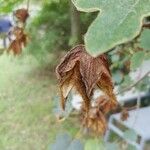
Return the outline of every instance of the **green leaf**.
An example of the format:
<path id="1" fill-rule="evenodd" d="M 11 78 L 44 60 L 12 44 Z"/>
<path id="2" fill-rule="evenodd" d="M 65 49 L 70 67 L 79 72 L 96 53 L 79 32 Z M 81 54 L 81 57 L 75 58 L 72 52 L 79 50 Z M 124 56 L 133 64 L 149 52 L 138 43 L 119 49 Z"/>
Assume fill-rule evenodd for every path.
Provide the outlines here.
<path id="1" fill-rule="evenodd" d="M 140 39 L 140 47 L 146 50 L 150 50 L 150 30 L 149 29 L 145 29 L 142 33 Z"/>
<path id="2" fill-rule="evenodd" d="M 88 30 L 86 34 L 84 39 L 87 51 L 92 55 L 95 56 L 105 52 L 119 44 L 124 43 L 131 40 L 136 37 L 139 33 L 142 25 L 142 21 L 143 17 L 150 15 L 150 0 L 97 0 L 73 0 L 73 2 L 79 11 L 90 12 L 100 11 L 100 12 L 97 17 L 91 25 Z"/>
<path id="3" fill-rule="evenodd" d="M 137 139 L 137 135 L 134 130 L 130 129 L 124 132 L 124 138 L 126 138 L 128 140 L 135 141 L 135 143 Z"/>
<path id="4" fill-rule="evenodd" d="M 134 70 L 138 68 L 142 63 L 144 59 L 145 54 L 144 51 L 138 51 L 140 52 L 136 52 L 135 55 L 134 53 L 131 59 L 131 70 Z"/>
<path id="5" fill-rule="evenodd" d="M 105 150 L 105 148 L 103 144 L 102 142 L 101 144 L 101 141 L 97 139 L 89 139 L 91 140 L 87 140 L 85 144 L 85 149 L 83 150 Z"/>

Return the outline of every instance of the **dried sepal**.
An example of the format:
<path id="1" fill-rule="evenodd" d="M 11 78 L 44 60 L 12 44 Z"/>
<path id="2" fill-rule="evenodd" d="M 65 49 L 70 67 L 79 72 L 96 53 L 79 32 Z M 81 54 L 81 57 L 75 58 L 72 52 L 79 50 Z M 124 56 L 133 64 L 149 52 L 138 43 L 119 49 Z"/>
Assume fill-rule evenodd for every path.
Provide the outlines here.
<path id="1" fill-rule="evenodd" d="M 66 55 L 62 60 L 60 64 L 57 66 L 56 71 L 57 76 L 59 80 L 59 82 L 61 93 L 62 108 L 64 109 L 65 108 L 65 104 L 63 103 L 67 100 L 64 100 L 68 97 L 67 96 L 72 88 L 73 86 L 76 89 L 83 99 L 85 103 L 84 104 L 87 110 L 88 109 L 89 109 L 90 100 L 86 93 L 86 88 L 82 77 L 80 71 L 80 62 L 81 58 L 84 54 L 84 52 L 85 50 L 83 45 L 79 45 L 81 46 L 78 46 L 69 51 Z"/>
<path id="2" fill-rule="evenodd" d="M 72 79 L 74 76 L 72 72 L 70 70 L 66 75 L 66 81 L 65 82 L 61 82 L 59 86 L 60 86 L 61 100 L 61 105 L 63 110 L 65 110 L 65 105 L 67 97 L 74 84 L 73 81 L 73 79 Z"/>
<path id="3" fill-rule="evenodd" d="M 111 76 L 109 74 L 103 73 L 101 77 L 101 79 L 97 84 L 98 87 L 102 90 L 105 95 L 104 97 L 100 97 L 100 99 L 103 98 L 101 99 L 106 100 L 105 105 L 105 107 L 102 107 L 103 112 L 106 113 L 107 113 L 112 110 L 116 109 L 116 108 L 118 105 L 118 100 L 117 102 L 116 97 L 114 93 L 113 92 L 113 84 L 111 78 Z"/>
<path id="4" fill-rule="evenodd" d="M 89 109 L 90 105 L 90 100 L 86 93 L 85 86 L 82 80 L 82 78 L 79 71 L 79 63 L 76 63 L 76 64 L 72 70 L 67 72 L 65 76 L 65 79 L 61 80 L 60 84 L 59 87 L 60 85 L 61 100 L 61 104 L 63 109 L 65 109 L 65 105 L 67 97 L 71 89 L 74 88 L 81 96 L 84 101 L 84 104 L 83 104 L 87 110 Z"/>
<path id="5" fill-rule="evenodd" d="M 23 8 L 21 9 L 16 10 L 14 14 L 19 21 L 25 23 L 27 19 L 29 16 L 28 10 Z"/>

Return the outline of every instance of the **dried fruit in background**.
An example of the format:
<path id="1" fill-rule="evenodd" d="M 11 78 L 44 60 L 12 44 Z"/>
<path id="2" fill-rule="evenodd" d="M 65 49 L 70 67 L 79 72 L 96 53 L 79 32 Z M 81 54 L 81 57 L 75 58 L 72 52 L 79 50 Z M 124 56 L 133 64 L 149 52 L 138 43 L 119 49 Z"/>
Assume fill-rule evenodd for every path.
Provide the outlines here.
<path id="1" fill-rule="evenodd" d="M 28 10 L 23 8 L 21 9 L 16 10 L 14 14 L 18 20 L 24 23 L 25 23 L 27 19 L 29 16 Z"/>
<path id="2" fill-rule="evenodd" d="M 16 55 L 21 53 L 22 52 L 22 48 L 26 46 L 27 42 L 27 36 L 24 32 L 23 28 L 15 27 L 12 32 L 12 33 L 15 37 L 15 38 L 11 43 L 8 49 L 9 53 L 10 51 L 14 51 L 12 52 Z"/>
<path id="3" fill-rule="evenodd" d="M 10 45 L 8 49 L 8 52 L 12 52 L 11 51 L 16 55 L 20 54 L 22 50 L 22 47 L 20 42 L 16 40 L 13 40 Z"/>
<path id="4" fill-rule="evenodd" d="M 15 55 L 17 55 L 21 53 L 22 52 L 22 48 L 26 46 L 27 42 L 27 36 L 24 31 L 25 24 L 27 19 L 29 16 L 28 9 L 27 9 L 21 8 L 23 9 L 19 9 L 14 12 L 14 16 L 18 19 L 18 22 L 17 23 L 21 23 L 22 24 L 21 28 L 19 25 L 20 24 L 18 24 L 15 26 L 14 27 L 12 32 L 10 33 L 15 36 L 15 39 L 11 41 L 10 45 L 8 49 L 8 52 L 12 51 Z"/>
<path id="5" fill-rule="evenodd" d="M 27 36 L 24 32 L 24 29 L 23 28 L 15 27 L 13 31 L 13 33 L 15 36 L 17 41 L 21 41 L 19 42 L 22 43 L 23 46 L 26 46 L 27 42 Z"/>

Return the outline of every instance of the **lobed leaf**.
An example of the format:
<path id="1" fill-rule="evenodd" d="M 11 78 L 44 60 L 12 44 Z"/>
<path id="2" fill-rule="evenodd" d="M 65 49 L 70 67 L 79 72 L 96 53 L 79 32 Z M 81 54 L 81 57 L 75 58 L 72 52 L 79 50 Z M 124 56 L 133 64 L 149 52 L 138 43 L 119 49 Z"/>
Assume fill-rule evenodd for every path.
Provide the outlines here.
<path id="1" fill-rule="evenodd" d="M 97 0 L 73 0 L 73 2 L 76 7 L 79 11 L 90 12 L 99 11 L 99 13 L 96 18 L 90 26 L 86 34 L 84 39 L 87 51 L 93 56 L 96 56 L 105 52 L 119 44 L 127 42 L 131 40 L 137 36 L 140 32 L 142 24 L 142 19 L 147 16 L 150 15 L 150 0 Z"/>

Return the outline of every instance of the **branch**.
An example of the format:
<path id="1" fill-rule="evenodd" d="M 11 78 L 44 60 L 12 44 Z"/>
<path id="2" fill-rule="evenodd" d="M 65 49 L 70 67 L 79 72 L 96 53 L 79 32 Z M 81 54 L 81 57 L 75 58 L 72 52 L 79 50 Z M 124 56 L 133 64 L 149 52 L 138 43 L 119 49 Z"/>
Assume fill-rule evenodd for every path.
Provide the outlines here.
<path id="1" fill-rule="evenodd" d="M 127 91 L 128 91 L 134 87 L 146 77 L 150 74 L 150 72 L 149 70 L 146 74 L 134 83 L 129 86 L 130 87 L 125 87 L 124 89 L 117 93 L 115 94 L 117 95 L 121 94 Z"/>

